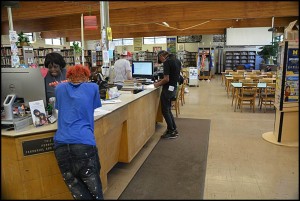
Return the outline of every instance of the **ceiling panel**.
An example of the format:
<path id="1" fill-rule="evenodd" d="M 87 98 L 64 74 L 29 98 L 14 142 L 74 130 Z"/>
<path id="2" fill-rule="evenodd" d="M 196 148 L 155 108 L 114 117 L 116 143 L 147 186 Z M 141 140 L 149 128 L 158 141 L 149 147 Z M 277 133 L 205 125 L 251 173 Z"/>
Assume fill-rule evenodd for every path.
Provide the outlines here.
<path id="1" fill-rule="evenodd" d="M 292 21 L 298 19 L 299 14 L 298 1 L 197 1 L 111 1 L 109 4 L 109 20 L 113 35 L 113 38 L 128 37 L 159 36 L 202 34 L 218 34 L 223 33 L 226 28 L 232 27 L 236 28 L 241 27 L 265 27 L 272 26 L 272 17 L 275 17 L 274 27 L 285 27 Z M 100 27 L 100 3 L 97 1 L 19 1 L 18 7 L 12 7 L 12 14 L 14 30 L 26 32 L 42 32 L 42 36 L 47 37 L 66 37 L 80 39 L 81 14 L 88 15 L 96 15 L 98 20 L 98 27 Z M 1 30 L 2 35 L 8 35 L 7 7 L 2 7 Z M 86 38 L 99 39 L 100 30 L 90 32 L 85 31 Z M 170 27 L 161 26 L 164 21 L 168 23 Z"/>

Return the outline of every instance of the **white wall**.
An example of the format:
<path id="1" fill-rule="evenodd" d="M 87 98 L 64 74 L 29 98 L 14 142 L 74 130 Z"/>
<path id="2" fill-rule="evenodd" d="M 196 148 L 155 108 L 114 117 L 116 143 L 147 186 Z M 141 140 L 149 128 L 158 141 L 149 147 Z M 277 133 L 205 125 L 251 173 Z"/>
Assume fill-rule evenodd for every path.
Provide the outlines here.
<path id="1" fill-rule="evenodd" d="M 31 42 L 31 46 L 33 46 L 33 48 L 45 47 L 46 48 L 59 48 L 63 49 L 65 46 L 67 50 L 68 49 L 70 48 L 70 43 L 68 42 L 64 42 L 64 45 L 47 45 L 45 44 L 45 40 L 37 37 L 37 38 L 36 42 L 32 43 Z M 6 46 L 10 46 L 9 36 L 7 35 L 1 35 L 1 45 Z"/>

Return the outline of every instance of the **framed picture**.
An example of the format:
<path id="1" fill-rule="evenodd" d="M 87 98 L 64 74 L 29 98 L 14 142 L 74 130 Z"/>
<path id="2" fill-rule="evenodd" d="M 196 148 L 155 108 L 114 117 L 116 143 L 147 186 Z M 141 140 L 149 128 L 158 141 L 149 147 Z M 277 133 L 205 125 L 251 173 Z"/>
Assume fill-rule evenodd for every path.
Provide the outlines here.
<path id="1" fill-rule="evenodd" d="M 178 44 L 178 51 L 184 51 L 184 44 Z"/>
<path id="2" fill-rule="evenodd" d="M 192 35 L 190 36 L 177 36 L 177 43 L 190 43 L 201 42 L 202 40 L 202 35 Z"/>

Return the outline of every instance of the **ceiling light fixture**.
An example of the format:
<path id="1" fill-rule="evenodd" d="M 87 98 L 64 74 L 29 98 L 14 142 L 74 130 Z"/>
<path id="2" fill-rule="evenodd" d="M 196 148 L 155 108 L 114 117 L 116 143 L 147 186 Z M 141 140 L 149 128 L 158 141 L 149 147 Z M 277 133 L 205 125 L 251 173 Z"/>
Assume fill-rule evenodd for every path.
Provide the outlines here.
<path id="1" fill-rule="evenodd" d="M 161 23 L 167 27 L 170 27 L 168 23 L 166 22 L 163 22 Z"/>

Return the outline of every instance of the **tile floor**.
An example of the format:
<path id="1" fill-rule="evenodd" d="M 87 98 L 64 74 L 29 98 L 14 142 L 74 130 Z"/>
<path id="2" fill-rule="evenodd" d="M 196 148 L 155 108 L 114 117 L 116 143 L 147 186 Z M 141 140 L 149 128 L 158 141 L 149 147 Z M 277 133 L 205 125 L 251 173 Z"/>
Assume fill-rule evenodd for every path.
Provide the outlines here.
<path id="1" fill-rule="evenodd" d="M 275 118 L 275 111 L 270 108 L 265 113 L 257 108 L 255 114 L 246 106 L 241 114 L 239 110 L 235 112 L 233 106 L 231 106 L 231 97 L 228 98 L 224 87 L 221 83 L 221 75 L 216 75 L 210 82 L 204 81 L 199 81 L 199 87 L 193 86 L 188 87 L 189 93 L 185 94 L 185 102 L 184 106 L 180 107 L 180 113 L 179 118 L 188 118 L 211 119 L 211 127 L 208 152 L 205 187 L 204 199 L 299 199 L 299 147 L 289 147 L 276 145 L 266 141 L 262 138 L 262 134 L 266 132 L 273 131 Z M 130 164 L 118 164 L 112 169 L 108 175 L 108 188 L 104 195 L 105 199 L 117 199 L 143 162 L 149 154 L 159 139 L 160 135 L 165 129 L 165 124 L 158 123 L 156 132 L 136 157 Z"/>

